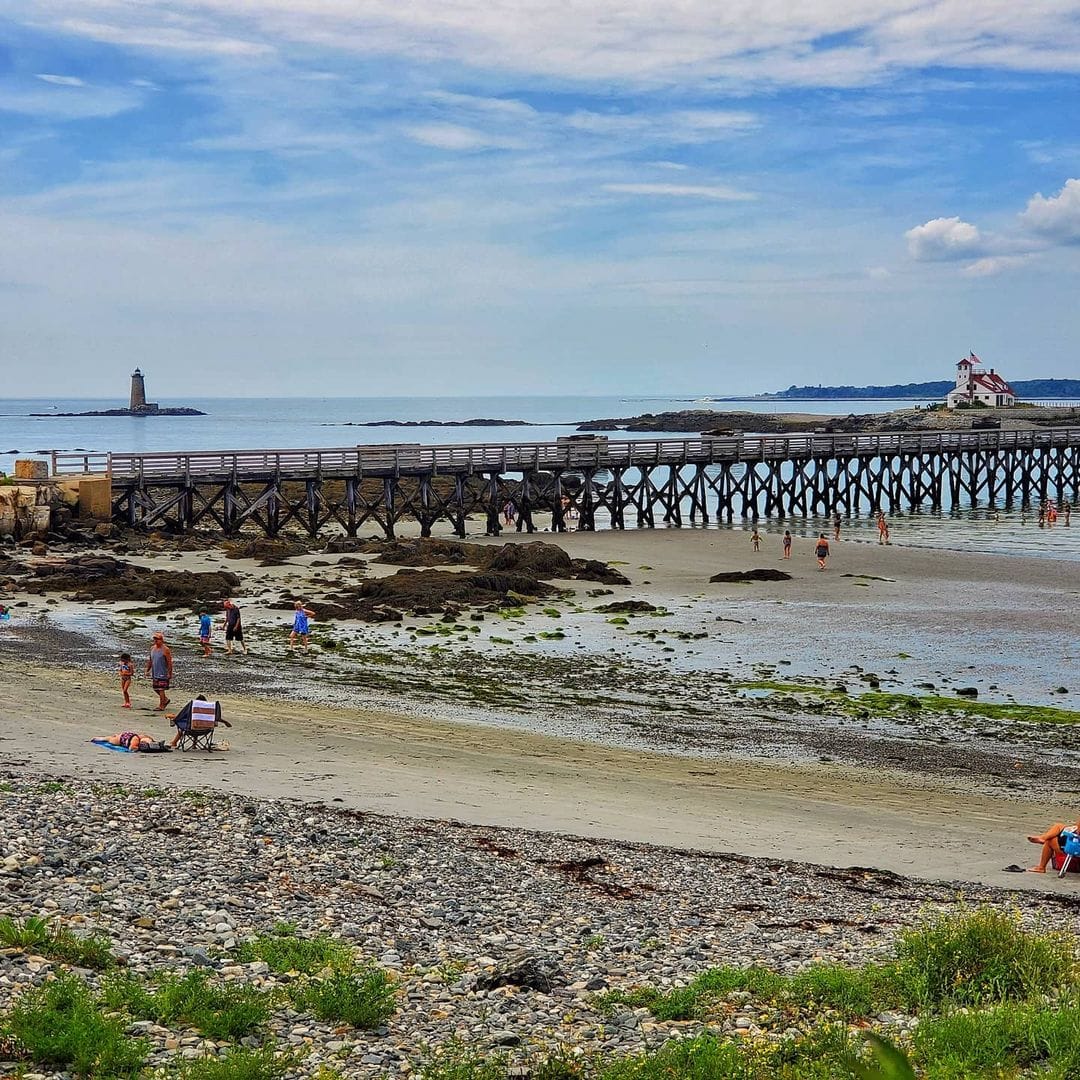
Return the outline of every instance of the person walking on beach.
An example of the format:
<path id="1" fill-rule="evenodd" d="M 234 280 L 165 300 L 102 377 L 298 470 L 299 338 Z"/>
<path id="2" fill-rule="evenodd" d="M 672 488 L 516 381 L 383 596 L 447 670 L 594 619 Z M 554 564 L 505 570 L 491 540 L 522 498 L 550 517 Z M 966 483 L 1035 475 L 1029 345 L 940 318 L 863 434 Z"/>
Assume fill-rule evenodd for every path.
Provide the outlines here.
<path id="1" fill-rule="evenodd" d="M 135 666 L 130 654 L 125 652 L 119 655 L 118 674 L 123 700 L 122 708 L 131 709 L 130 689 L 135 673 Z"/>
<path id="2" fill-rule="evenodd" d="M 879 511 L 877 517 L 877 524 L 879 535 L 879 544 L 885 544 L 889 542 L 889 528 L 887 520 L 883 512 Z"/>
<path id="3" fill-rule="evenodd" d="M 783 538 L 783 559 L 790 559 L 791 555 L 792 539 L 790 530 L 785 530 Z"/>
<path id="4" fill-rule="evenodd" d="M 289 640 L 289 649 L 294 650 L 297 637 L 301 638 L 304 650 L 308 651 L 310 630 L 309 620 L 315 617 L 315 613 L 304 606 L 302 601 L 296 601 L 294 605 L 294 616 L 292 629 Z"/>
<path id="5" fill-rule="evenodd" d="M 829 554 L 829 543 L 823 532 L 819 534 L 815 549 L 815 555 L 817 559 L 819 570 L 823 572 L 826 568 L 826 564 Z"/>
<path id="6" fill-rule="evenodd" d="M 199 627 L 198 632 L 199 640 L 203 650 L 203 658 L 210 658 L 212 653 L 211 645 L 212 627 L 212 620 L 209 614 L 202 611 L 199 615 Z"/>
<path id="7" fill-rule="evenodd" d="M 1071 504 L 1067 501 L 1063 507 L 1064 526 L 1068 527 L 1070 525 L 1071 509 Z"/>
<path id="8" fill-rule="evenodd" d="M 505 504 L 503 510 L 503 516 L 504 524 L 507 526 L 513 525 L 515 520 L 515 508 L 512 501 L 508 500 Z"/>
<path id="9" fill-rule="evenodd" d="M 170 700 L 167 696 L 167 692 L 170 688 L 173 675 L 173 659 L 171 651 L 165 642 L 163 632 L 157 631 L 152 635 L 152 645 L 146 665 L 146 672 L 152 676 L 152 688 L 158 693 L 159 701 L 156 711 L 164 711 Z"/>
<path id="10" fill-rule="evenodd" d="M 841 531 L 842 519 L 838 508 L 834 510 L 833 519 L 834 540 L 838 542 L 841 538 Z"/>
<path id="11" fill-rule="evenodd" d="M 238 644 L 243 654 L 247 656 L 247 651 L 243 631 L 241 613 L 240 609 L 230 598 L 224 601 L 224 623 L 227 655 L 232 655 L 234 641 Z"/>
<path id="12" fill-rule="evenodd" d="M 755 525 L 751 537 L 751 541 L 754 552 L 760 552 L 761 537 L 757 528 Z"/>

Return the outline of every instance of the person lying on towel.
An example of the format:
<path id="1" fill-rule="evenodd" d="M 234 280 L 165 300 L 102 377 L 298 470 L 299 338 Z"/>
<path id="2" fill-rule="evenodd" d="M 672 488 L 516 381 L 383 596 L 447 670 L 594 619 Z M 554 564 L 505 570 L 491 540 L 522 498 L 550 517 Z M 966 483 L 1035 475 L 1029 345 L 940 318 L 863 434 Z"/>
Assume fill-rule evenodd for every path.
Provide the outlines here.
<path id="1" fill-rule="evenodd" d="M 129 731 L 125 731 L 104 737 L 98 737 L 91 739 L 93 743 L 112 746 L 133 752 L 158 752 L 165 748 L 165 744 L 157 740 L 152 736 Z"/>
<path id="2" fill-rule="evenodd" d="M 220 702 L 208 702 L 205 696 L 201 695 L 185 704 L 171 721 L 177 729 L 170 746 L 176 748 L 182 735 L 191 728 L 193 714 L 197 717 L 201 716 L 204 720 L 208 720 L 212 711 L 214 721 L 227 727 L 232 727 L 231 723 L 223 718 Z"/>

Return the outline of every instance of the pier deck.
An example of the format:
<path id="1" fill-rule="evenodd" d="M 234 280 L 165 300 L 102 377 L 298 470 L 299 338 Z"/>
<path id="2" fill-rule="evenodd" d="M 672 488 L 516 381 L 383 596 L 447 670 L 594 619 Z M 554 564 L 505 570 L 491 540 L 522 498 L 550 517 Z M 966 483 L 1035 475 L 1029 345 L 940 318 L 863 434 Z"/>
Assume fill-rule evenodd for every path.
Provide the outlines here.
<path id="1" fill-rule="evenodd" d="M 52 454 L 53 476 L 108 474 L 112 484 L 114 517 L 132 526 L 189 528 L 209 524 L 228 533 L 253 525 L 272 535 L 291 524 L 312 535 L 335 524 L 351 536 L 369 519 L 393 536 L 395 522 L 413 517 L 425 535 L 443 517 L 463 536 L 467 517 L 483 513 L 488 532 L 498 532 L 506 505 L 530 532 L 534 510 L 551 511 L 554 529 L 562 529 L 566 512 L 576 512 L 580 528 L 648 526 L 744 516 L 795 516 L 921 506 L 1031 503 L 1050 498 L 1075 500 L 1080 476 L 1080 426 L 1017 431 L 940 431 L 873 434 L 815 434 L 615 440 L 605 436 L 564 438 L 544 443 L 435 445 L 381 444 L 331 448 L 238 450 L 127 454 Z"/>

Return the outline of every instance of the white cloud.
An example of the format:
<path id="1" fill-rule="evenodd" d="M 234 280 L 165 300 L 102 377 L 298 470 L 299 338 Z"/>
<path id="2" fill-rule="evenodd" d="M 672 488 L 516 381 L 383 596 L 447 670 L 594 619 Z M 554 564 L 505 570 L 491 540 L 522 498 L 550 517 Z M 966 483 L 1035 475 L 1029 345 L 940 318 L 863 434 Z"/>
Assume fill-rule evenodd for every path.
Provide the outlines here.
<path id="1" fill-rule="evenodd" d="M 982 253 L 984 241 L 977 227 L 956 217 L 932 219 L 905 232 L 909 253 L 917 261 L 934 261 L 968 259 Z"/>
<path id="2" fill-rule="evenodd" d="M 1080 242 L 1080 179 L 1068 179 L 1058 195 L 1048 198 L 1039 193 L 1031 198 L 1026 209 L 1020 216 L 1020 221 L 1025 228 L 1053 242 L 1069 244 Z"/>
<path id="3" fill-rule="evenodd" d="M 86 85 L 84 81 L 78 77 L 44 73 L 37 73 L 34 77 L 45 82 L 56 85 L 72 87 L 81 87 Z"/>
<path id="4" fill-rule="evenodd" d="M 603 185 L 603 189 L 610 193 L 651 197 L 681 198 L 702 199 L 724 201 L 748 201 L 758 198 L 755 194 L 720 185 L 685 185 L 666 183 L 610 183 Z"/>
<path id="5" fill-rule="evenodd" d="M 191 52 L 235 56 L 255 56 L 273 52 L 273 47 L 263 43 L 247 41 L 202 30 L 169 25 L 177 20 L 164 12 L 156 18 L 151 5 L 146 5 L 144 23 L 128 26 L 75 18 L 64 19 L 58 25 L 66 32 L 113 44 L 157 50 Z M 88 3 L 75 8 L 78 12 L 90 9 L 95 5 Z"/>
<path id="6" fill-rule="evenodd" d="M 743 111 L 715 110 L 684 110 L 655 113 L 602 113 L 580 110 L 566 116 L 565 125 L 577 131 L 600 136 L 634 137 L 662 141 L 669 144 L 688 144 L 705 143 L 756 127 L 759 122 L 755 114 Z"/>
<path id="7" fill-rule="evenodd" d="M 963 268 L 962 273 L 969 277 L 985 277 L 994 276 L 1005 271 L 1016 268 L 1028 262 L 1032 255 L 1001 255 L 981 258 Z"/>
<path id="8" fill-rule="evenodd" d="M 476 129 L 449 123 L 431 123 L 406 126 L 403 130 L 408 137 L 417 143 L 439 149 L 450 151 L 467 151 L 491 149 L 523 149 L 527 144 L 519 139 L 484 132 Z"/>
<path id="9" fill-rule="evenodd" d="M 875 266 L 867 269 L 866 273 L 869 278 L 873 280 L 883 280 L 890 277 L 891 273 L 887 267 L 881 266 Z"/>
<path id="10" fill-rule="evenodd" d="M 981 0 L 974 10 L 969 0 L 809 0 L 801 4 L 763 4 L 758 0 L 687 0 L 673 7 L 667 0 L 574 0 L 566 5 L 533 0 L 328 0 L 206 0 L 196 5 L 178 5 L 172 0 L 142 0 L 135 4 L 104 0 L 38 0 L 27 19 L 97 39 L 149 48 L 250 55 L 270 49 L 269 42 L 326 46 L 359 54 L 403 56 L 576 80 L 608 79 L 641 84 L 714 80 L 825 86 L 865 85 L 901 71 L 937 67 L 1076 72 L 1080 69 L 1080 29 L 1072 0 Z"/>

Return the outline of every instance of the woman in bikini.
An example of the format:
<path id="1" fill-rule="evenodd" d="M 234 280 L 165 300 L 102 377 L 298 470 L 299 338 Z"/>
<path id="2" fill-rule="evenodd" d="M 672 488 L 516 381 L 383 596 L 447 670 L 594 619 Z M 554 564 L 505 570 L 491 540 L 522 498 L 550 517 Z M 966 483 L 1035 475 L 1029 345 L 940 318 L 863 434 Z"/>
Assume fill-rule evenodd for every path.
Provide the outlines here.
<path id="1" fill-rule="evenodd" d="M 93 738 L 91 742 L 116 746 L 131 752 L 137 752 L 142 744 L 152 744 L 157 741 L 151 736 L 129 731 L 124 731 L 110 736 Z"/>

